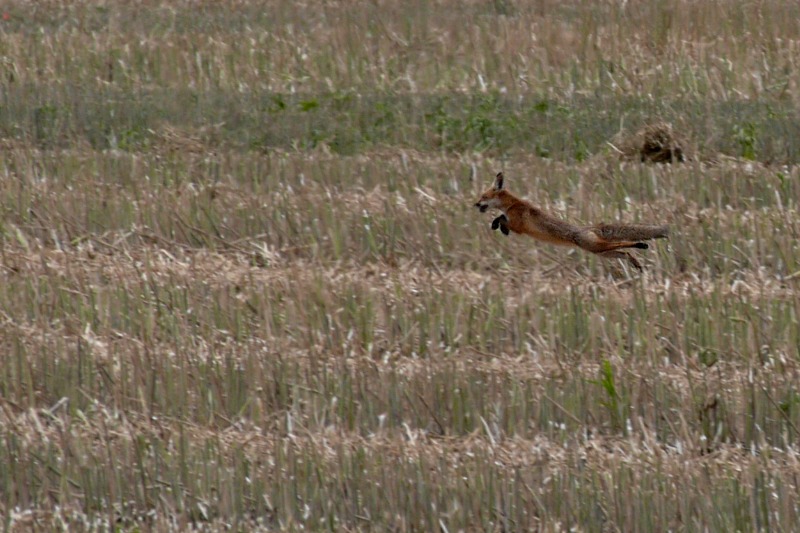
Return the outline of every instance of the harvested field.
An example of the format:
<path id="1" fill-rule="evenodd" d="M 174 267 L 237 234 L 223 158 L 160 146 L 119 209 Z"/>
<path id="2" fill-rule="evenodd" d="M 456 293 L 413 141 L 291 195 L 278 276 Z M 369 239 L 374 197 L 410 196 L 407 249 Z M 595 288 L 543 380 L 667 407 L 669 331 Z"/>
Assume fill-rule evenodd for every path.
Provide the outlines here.
<path id="1" fill-rule="evenodd" d="M 146 8 L 124 2 L 19 2 L 0 15 L 0 240 L 0 519 L 5 530 L 520 531 L 790 531 L 800 522 L 800 121 L 800 3 L 523 1 L 289 2 L 244 0 L 225 2 L 152 1 Z M 671 238 L 635 252 L 646 268 L 641 274 L 620 262 L 490 231 L 491 217 L 472 206 L 500 169 L 511 191 L 574 223 L 670 223 Z"/>

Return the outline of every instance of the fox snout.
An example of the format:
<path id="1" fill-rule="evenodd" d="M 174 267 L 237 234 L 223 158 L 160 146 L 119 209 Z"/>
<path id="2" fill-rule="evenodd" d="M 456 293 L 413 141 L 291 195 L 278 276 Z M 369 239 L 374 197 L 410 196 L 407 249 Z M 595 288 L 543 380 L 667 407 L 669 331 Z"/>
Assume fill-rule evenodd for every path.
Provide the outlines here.
<path id="1" fill-rule="evenodd" d="M 482 202 L 477 202 L 474 206 L 480 209 L 478 210 L 482 213 L 486 212 L 488 209 L 488 205 L 484 204 L 480 203 Z"/>

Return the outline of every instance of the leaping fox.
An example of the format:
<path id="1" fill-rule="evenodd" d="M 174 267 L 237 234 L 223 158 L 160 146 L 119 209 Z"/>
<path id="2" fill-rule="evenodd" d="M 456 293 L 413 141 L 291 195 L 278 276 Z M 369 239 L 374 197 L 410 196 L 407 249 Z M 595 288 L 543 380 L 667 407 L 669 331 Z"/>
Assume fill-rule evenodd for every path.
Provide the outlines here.
<path id="1" fill-rule="evenodd" d="M 642 270 L 642 266 L 635 257 L 622 249 L 629 248 L 648 249 L 648 244 L 639 241 L 668 237 L 669 229 L 667 225 L 601 224 L 592 226 L 576 226 L 545 213 L 527 201 L 518 198 L 503 188 L 504 182 L 503 172 L 497 174 L 492 188 L 486 191 L 475 205 L 482 213 L 491 208 L 499 209 L 503 213 L 494 219 L 491 226 L 493 230 L 500 229 L 505 236 L 510 232 L 526 234 L 536 239 L 558 245 L 576 246 L 605 258 L 625 259 L 638 270 Z"/>

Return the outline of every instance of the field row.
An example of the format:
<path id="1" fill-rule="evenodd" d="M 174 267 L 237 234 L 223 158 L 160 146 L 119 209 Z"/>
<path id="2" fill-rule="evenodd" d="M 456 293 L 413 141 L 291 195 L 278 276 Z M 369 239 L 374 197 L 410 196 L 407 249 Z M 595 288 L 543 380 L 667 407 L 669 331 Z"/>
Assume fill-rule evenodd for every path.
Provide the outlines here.
<path id="1" fill-rule="evenodd" d="M 785 278 L 800 270 L 797 206 L 800 195 L 796 170 L 774 169 L 751 163 L 722 163 L 713 167 L 697 164 L 666 168 L 621 163 L 613 158 L 599 158 L 576 168 L 533 159 L 504 163 L 485 158 L 425 157 L 413 152 L 391 152 L 379 158 L 296 155 L 202 157 L 80 152 L 57 153 L 13 150 L 0 168 L 5 177 L 0 187 L 5 213 L 4 238 L 24 247 L 37 244 L 66 250 L 85 241 L 95 252 L 112 253 L 128 240 L 133 244 L 147 239 L 174 253 L 183 248 L 234 252 L 252 256 L 252 262 L 265 266 L 283 267 L 296 260 L 314 261 L 319 268 L 345 260 L 392 263 L 415 262 L 436 269 L 477 270 L 502 267 L 529 268 L 534 265 L 596 275 L 616 265 L 585 254 L 535 244 L 521 237 L 504 238 L 489 231 L 490 216 L 478 214 L 472 205 L 499 167 L 507 171 L 509 189 L 559 216 L 578 223 L 622 222 L 670 223 L 673 238 L 642 254 L 655 276 L 689 274 L 705 279 L 722 276 L 728 283 L 749 276 Z"/>
<path id="2" fill-rule="evenodd" d="M 599 3 L 587 9 L 579 2 L 515 2 L 510 0 L 462 2 L 417 0 L 409 3 L 336 1 L 310 7 L 306 2 L 238 2 L 235 10 L 212 2 L 160 1 L 143 10 L 123 5 L 108 8 L 103 2 L 47 3 L 38 9 L 25 3 L 9 8 L 3 21 L 3 61 L 0 74 L 8 83 L 73 82 L 130 88 L 192 88 L 196 90 L 221 89 L 232 94 L 263 90 L 285 93 L 317 93 L 345 88 L 407 92 L 498 90 L 549 95 L 601 92 L 652 98 L 694 96 L 719 100 L 798 97 L 797 67 L 800 56 L 800 9 L 796 4 L 773 0 L 759 4 L 732 2 L 703 3 L 675 0 L 655 4 L 641 1 Z"/>
<path id="3" fill-rule="evenodd" d="M 574 287 L 575 279 L 509 268 L 504 273 L 450 270 L 439 274 L 420 264 L 354 266 L 314 270 L 302 262 L 278 269 L 246 264 L 249 258 L 200 253 L 179 258 L 158 247 L 130 248 L 113 255 L 38 250 L 30 254 L 5 250 L 6 269 L 0 297 L 5 341 L 2 386 L 9 400 L 21 406 L 55 403 L 64 395 L 83 408 L 97 401 L 128 411 L 158 413 L 199 423 L 219 410 L 227 417 L 259 421 L 276 412 L 291 412 L 311 430 L 335 420 L 353 431 L 375 432 L 381 413 L 389 413 L 391 426 L 433 427 L 452 435 L 476 430 L 480 418 L 495 421 L 506 434 L 549 431 L 554 422 L 573 432 L 583 425 L 626 433 L 625 421 L 637 412 L 667 442 L 682 436 L 675 428 L 680 419 L 692 435 L 748 444 L 759 434 L 772 446 L 784 447 L 785 431 L 795 432 L 800 419 L 795 381 L 800 340 L 796 282 L 756 277 L 725 283 L 688 276 L 683 279 L 605 281 L 586 279 Z M 705 408 L 713 410 L 715 423 L 707 421 Z M 540 398 L 554 399 L 545 410 Z M 749 372 L 749 384 L 740 381 Z"/>
<path id="4" fill-rule="evenodd" d="M 536 6 L 504 0 L 468 3 L 419 1 L 400 5 L 370 2 L 330 2 L 309 10 L 304 3 L 242 2 L 233 10 L 208 2 L 157 2 L 145 12 L 126 6 L 51 3 L 39 9 L 22 6 L 3 12 L 0 73 L 5 89 L 0 97 L 0 146 L 32 145 L 43 149 L 85 147 L 136 152 L 163 150 L 213 151 L 330 150 L 339 154 L 356 154 L 387 146 L 451 153 L 477 151 L 506 156 L 518 152 L 575 162 L 610 151 L 606 143 L 660 119 L 674 123 L 685 139 L 684 150 L 705 161 L 722 154 L 779 164 L 800 162 L 799 132 L 795 112 L 800 96 L 800 30 L 798 5 L 774 0 L 766 4 L 700 3 L 675 0 L 655 6 L 647 2 L 605 3 L 585 10 L 579 2 L 536 2 Z M 696 40 L 708 31 L 715 38 Z"/>
<path id="5" fill-rule="evenodd" d="M 0 108 L 0 146 L 34 146 L 43 149 L 80 147 L 131 152 L 156 152 L 171 151 L 205 153 L 320 149 L 343 155 L 361 154 L 388 146 L 447 153 L 471 151 L 505 156 L 518 153 L 579 163 L 597 154 L 612 153 L 618 134 L 630 136 L 643 126 L 661 119 L 674 123 L 681 136 L 682 149 L 694 159 L 713 161 L 722 154 L 775 164 L 796 164 L 800 159 L 794 101 L 781 98 L 755 100 L 735 99 L 710 102 L 697 98 L 641 98 L 615 94 L 581 94 L 568 97 L 530 94 L 516 96 L 497 92 L 404 95 L 391 92 L 366 92 L 280 93 L 269 90 L 234 92 L 219 90 L 89 87 L 82 83 L 13 84 L 3 93 Z"/>
<path id="6" fill-rule="evenodd" d="M 22 512 L 6 507 L 12 527 L 47 527 L 66 522 L 86 528 L 119 527 L 183 528 L 204 525 L 295 529 L 380 528 L 419 529 L 497 528 L 558 530 L 565 524 L 607 523 L 621 529 L 782 529 L 798 520 L 794 502 L 799 465 L 796 451 L 763 450 L 758 454 L 738 446 L 724 446 L 707 455 L 698 455 L 681 446 L 664 446 L 650 428 L 637 422 L 627 439 L 592 436 L 551 439 L 540 435 L 531 439 L 499 436 L 486 420 L 465 438 L 434 438 L 408 427 L 358 435 L 332 427 L 313 433 L 287 415 L 287 429 L 279 432 L 221 418 L 213 429 L 165 417 L 125 414 L 96 405 L 80 411 L 66 401 L 45 409 L 17 412 L 5 404 L 0 421 L 16 431 L 0 451 L 0 483 L 18 493 L 21 508 L 47 498 L 57 505 L 53 511 Z M 638 496 L 630 501 L 624 495 L 633 492 Z"/>

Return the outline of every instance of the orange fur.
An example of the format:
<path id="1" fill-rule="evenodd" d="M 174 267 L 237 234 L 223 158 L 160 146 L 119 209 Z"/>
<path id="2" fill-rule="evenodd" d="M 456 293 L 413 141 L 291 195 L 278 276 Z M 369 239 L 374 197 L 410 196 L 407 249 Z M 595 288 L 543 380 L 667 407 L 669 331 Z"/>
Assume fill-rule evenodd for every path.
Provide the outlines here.
<path id="1" fill-rule="evenodd" d="M 666 238 L 668 234 L 668 226 L 661 226 L 622 224 L 601 224 L 593 226 L 577 226 L 556 218 L 542 211 L 530 203 L 515 196 L 504 189 L 503 174 L 499 173 L 492 188 L 486 191 L 475 205 L 483 212 L 490 208 L 502 211 L 503 215 L 497 218 L 492 225 L 493 229 L 501 228 L 504 234 L 510 232 L 528 235 L 538 240 L 558 245 L 578 247 L 606 258 L 615 258 L 626 259 L 635 267 L 641 270 L 641 264 L 631 255 L 621 249 L 630 248 L 645 249 L 649 246 L 639 241 L 660 238 Z"/>

